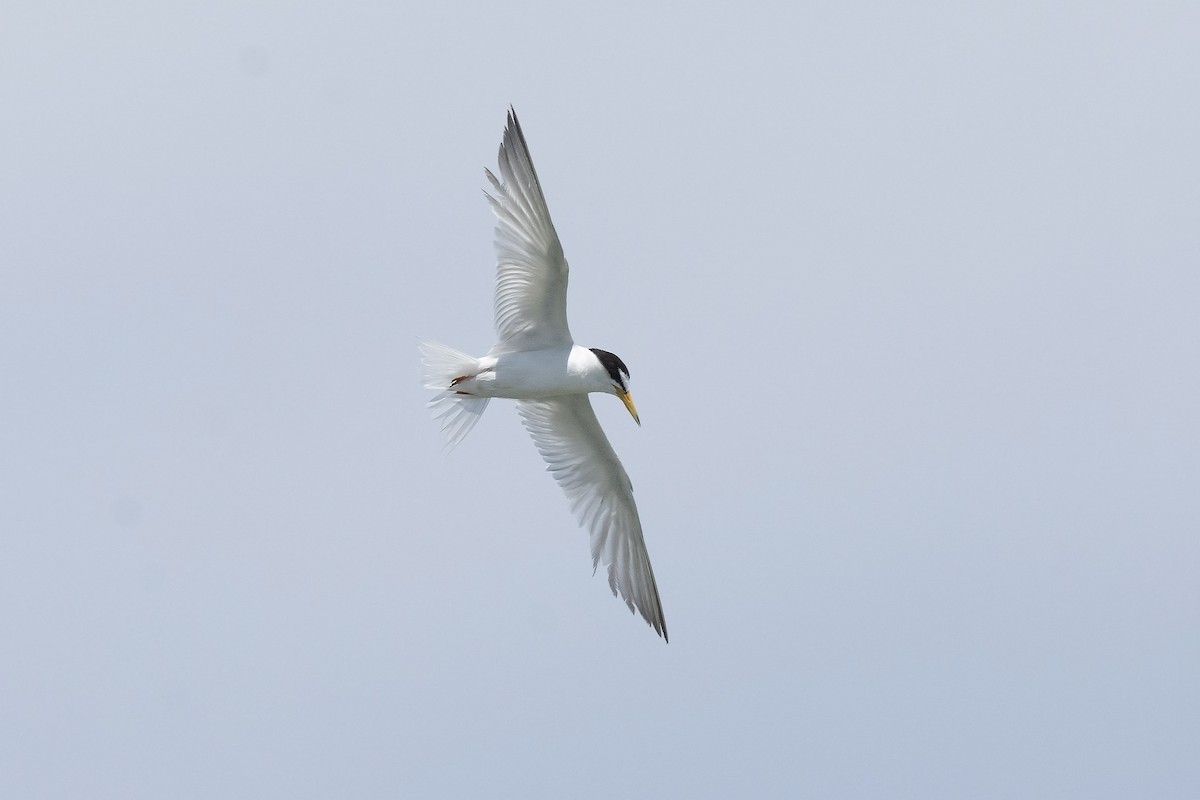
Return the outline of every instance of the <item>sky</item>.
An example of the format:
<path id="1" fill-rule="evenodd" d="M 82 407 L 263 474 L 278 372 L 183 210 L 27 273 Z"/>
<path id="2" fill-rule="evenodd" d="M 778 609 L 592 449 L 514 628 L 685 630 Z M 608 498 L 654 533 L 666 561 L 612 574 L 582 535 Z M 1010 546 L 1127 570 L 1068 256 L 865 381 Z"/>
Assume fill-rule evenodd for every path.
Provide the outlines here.
<path id="1" fill-rule="evenodd" d="M 4 7 L 0 43 L 0 796 L 28 798 L 612 797 L 1195 798 L 1200 792 L 1200 11 L 1194 3 L 1030 3 L 568 4 L 516 3 L 16 3 Z M 666 645 L 592 574 L 587 543 L 509 403 L 495 400 L 469 438 L 448 456 L 419 382 L 417 336 L 481 354 L 492 345 L 493 218 L 482 194 L 511 103 L 518 111 L 572 270 L 568 314 L 578 343 L 617 352 L 630 368 L 641 429 L 612 396 L 593 403 L 632 479 L 672 639 Z"/>

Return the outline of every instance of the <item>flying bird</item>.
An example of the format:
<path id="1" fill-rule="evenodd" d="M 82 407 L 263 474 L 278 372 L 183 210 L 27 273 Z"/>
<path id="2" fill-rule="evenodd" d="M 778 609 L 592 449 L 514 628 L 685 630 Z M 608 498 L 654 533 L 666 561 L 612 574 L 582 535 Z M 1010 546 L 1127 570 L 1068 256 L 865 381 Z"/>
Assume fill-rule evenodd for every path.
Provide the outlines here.
<path id="1" fill-rule="evenodd" d="M 498 257 L 494 305 L 497 344 L 481 359 L 430 341 L 420 342 L 424 386 L 439 391 L 428 403 L 453 448 L 469 433 L 493 398 L 516 399 L 518 413 L 580 522 L 589 532 L 594 571 L 603 562 L 611 590 L 666 640 L 666 624 L 629 477 L 600 426 L 588 396 L 590 392 L 617 395 L 640 427 L 640 420 L 629 390 L 629 371 L 624 362 L 611 352 L 576 345 L 567 325 L 566 298 L 569 269 L 515 111 L 510 107 L 498 157 L 499 177 L 485 169 L 492 191 L 485 193 L 496 217 L 495 244 Z"/>

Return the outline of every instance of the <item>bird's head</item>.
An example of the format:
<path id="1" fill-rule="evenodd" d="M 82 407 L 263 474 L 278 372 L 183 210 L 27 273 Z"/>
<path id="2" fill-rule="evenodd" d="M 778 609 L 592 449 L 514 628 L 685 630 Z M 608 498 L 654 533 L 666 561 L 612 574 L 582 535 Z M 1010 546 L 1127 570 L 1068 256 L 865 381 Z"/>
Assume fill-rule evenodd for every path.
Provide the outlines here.
<path id="1" fill-rule="evenodd" d="M 640 420 L 628 388 L 629 378 L 629 370 L 621 359 L 613 353 L 596 348 L 590 348 L 606 372 L 610 381 L 608 391 L 620 398 L 635 421 L 640 427 Z"/>

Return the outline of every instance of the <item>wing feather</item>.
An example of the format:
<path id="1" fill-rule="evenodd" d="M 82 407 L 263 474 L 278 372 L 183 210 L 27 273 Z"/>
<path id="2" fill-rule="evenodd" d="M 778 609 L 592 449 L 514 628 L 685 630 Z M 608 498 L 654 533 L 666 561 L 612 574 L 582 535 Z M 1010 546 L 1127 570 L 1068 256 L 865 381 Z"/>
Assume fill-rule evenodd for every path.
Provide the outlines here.
<path id="1" fill-rule="evenodd" d="M 495 193 L 486 195 L 497 218 L 495 245 L 498 258 L 495 297 L 495 321 L 499 342 L 493 352 L 532 350 L 573 343 L 566 320 L 566 296 L 569 268 L 551 218 L 525 139 L 514 111 L 510 107 L 506 128 L 498 156 L 499 180 L 490 170 L 484 171 Z"/>
<path id="2" fill-rule="evenodd" d="M 589 530 L 593 567 L 605 564 L 608 570 L 608 584 L 614 595 L 622 598 L 631 611 L 636 609 L 653 629 L 667 640 L 667 629 L 629 478 L 602 429 L 586 395 L 572 395 L 546 400 L 521 400 L 516 403 L 523 422 L 581 524 Z"/>

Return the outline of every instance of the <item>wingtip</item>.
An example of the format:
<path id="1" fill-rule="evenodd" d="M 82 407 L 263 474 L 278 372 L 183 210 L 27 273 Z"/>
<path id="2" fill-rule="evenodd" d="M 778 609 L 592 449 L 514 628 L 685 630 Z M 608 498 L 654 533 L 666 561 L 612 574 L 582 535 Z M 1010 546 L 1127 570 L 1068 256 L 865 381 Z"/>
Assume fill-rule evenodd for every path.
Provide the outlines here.
<path id="1" fill-rule="evenodd" d="M 512 139 L 526 154 L 525 159 L 529 161 L 531 170 L 532 170 L 532 162 L 528 155 L 528 146 L 523 133 L 522 127 L 514 108 L 510 105 L 508 109 L 504 141 L 500 150 L 503 152 L 505 143 Z"/>
<path id="2" fill-rule="evenodd" d="M 627 602 L 631 613 L 640 614 L 648 626 L 667 643 L 669 643 L 669 637 L 664 615 L 663 615 L 660 603 L 658 607 L 656 616 L 646 614 L 642 609 Z"/>

